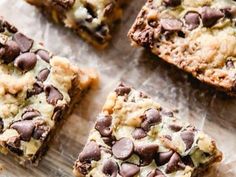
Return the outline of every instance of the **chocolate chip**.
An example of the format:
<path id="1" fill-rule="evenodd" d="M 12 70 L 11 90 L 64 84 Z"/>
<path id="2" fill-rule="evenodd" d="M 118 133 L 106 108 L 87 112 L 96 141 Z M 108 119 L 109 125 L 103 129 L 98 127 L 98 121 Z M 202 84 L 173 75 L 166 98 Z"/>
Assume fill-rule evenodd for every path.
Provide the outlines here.
<path id="1" fill-rule="evenodd" d="M 204 6 L 201 10 L 201 15 L 204 28 L 205 27 L 210 27 L 214 26 L 217 22 L 217 21 L 223 17 L 224 17 L 224 15 L 220 10 L 205 6 L 205 8 Z"/>
<path id="2" fill-rule="evenodd" d="M 20 53 L 20 49 L 17 43 L 11 40 L 9 41 L 7 41 L 3 49 L 1 50 L 5 50 L 4 51 L 1 58 L 3 59 L 4 63 L 8 64 L 9 63 L 13 61 L 14 61 L 14 60 Z"/>
<path id="3" fill-rule="evenodd" d="M 51 85 L 49 85 L 45 87 L 44 90 L 46 94 L 47 100 L 48 103 L 54 105 L 56 105 L 58 101 L 58 100 L 62 100 L 63 99 L 63 95 L 60 93 L 58 89 Z"/>
<path id="4" fill-rule="evenodd" d="M 112 131 L 112 129 L 110 128 L 112 121 L 112 117 L 109 115 L 100 114 L 97 118 L 97 121 L 95 125 L 95 128 L 102 136 L 107 137 L 111 135 Z"/>
<path id="5" fill-rule="evenodd" d="M 137 140 L 140 139 L 141 139 L 147 136 L 147 133 L 141 128 L 136 128 L 132 133 L 132 137 Z"/>
<path id="6" fill-rule="evenodd" d="M 167 152 L 160 152 L 156 155 L 155 160 L 157 166 L 161 166 L 165 164 L 169 161 L 172 156 L 174 152 L 173 151 L 169 151 Z"/>
<path id="7" fill-rule="evenodd" d="M 80 153 L 79 158 L 80 162 L 91 162 L 92 160 L 96 161 L 100 160 L 101 156 L 101 151 L 99 147 L 96 142 L 92 141 L 90 141 L 84 148 L 82 152 Z"/>
<path id="8" fill-rule="evenodd" d="M 86 163 L 82 163 L 78 161 L 77 161 L 75 165 L 75 168 L 83 175 L 87 175 L 89 171 L 91 168 L 91 164 L 84 162 Z"/>
<path id="9" fill-rule="evenodd" d="M 176 171 L 178 171 L 178 169 L 180 169 L 179 165 L 181 162 L 180 156 L 176 153 L 174 153 L 171 157 L 167 165 L 165 172 L 168 174 L 172 173 Z"/>
<path id="10" fill-rule="evenodd" d="M 0 132 L 1 134 L 4 128 L 4 123 L 1 117 L 0 120 Z"/>
<path id="11" fill-rule="evenodd" d="M 106 159 L 108 160 L 105 160 L 102 170 L 103 173 L 107 176 L 112 177 L 116 177 L 118 173 L 118 168 L 117 163 L 110 159 Z"/>
<path id="12" fill-rule="evenodd" d="M 124 160 L 129 158 L 132 154 L 134 149 L 133 141 L 128 138 L 123 138 L 119 140 L 115 142 L 115 143 L 112 147 L 112 151 L 114 156 L 118 159 Z"/>
<path id="13" fill-rule="evenodd" d="M 21 52 L 28 52 L 31 48 L 33 44 L 33 40 L 29 38 L 23 34 L 19 32 L 15 33 L 13 36 L 13 40 L 19 45 Z"/>
<path id="14" fill-rule="evenodd" d="M 118 96 L 122 96 L 127 95 L 130 93 L 131 89 L 131 88 L 124 85 L 125 84 L 121 84 L 115 89 L 115 93 L 116 92 Z"/>
<path id="15" fill-rule="evenodd" d="M 124 177 L 133 177 L 139 173 L 140 171 L 140 169 L 137 165 L 129 163 L 124 163 L 121 165 L 120 174 L 121 176 Z"/>
<path id="16" fill-rule="evenodd" d="M 46 68 L 44 69 L 42 69 L 39 73 L 37 77 L 36 77 L 38 81 L 44 82 L 47 78 L 50 72 L 50 70 Z"/>
<path id="17" fill-rule="evenodd" d="M 10 24 L 9 22 L 5 21 L 3 22 L 3 26 L 7 28 L 7 30 L 11 33 L 16 33 L 18 31 L 16 27 Z"/>
<path id="18" fill-rule="evenodd" d="M 102 137 L 103 140 L 105 144 L 109 145 L 107 146 L 112 146 L 113 145 L 115 141 L 115 137 L 111 136 L 107 137 Z"/>
<path id="19" fill-rule="evenodd" d="M 43 120 L 41 121 L 35 122 L 35 127 L 32 137 L 37 140 L 43 140 L 41 141 L 45 140 L 50 130 L 50 128 Z"/>
<path id="20" fill-rule="evenodd" d="M 160 170 L 156 169 L 154 170 L 153 170 L 149 173 L 148 173 L 147 177 L 165 177 L 165 176 Z"/>
<path id="21" fill-rule="evenodd" d="M 37 59 L 35 54 L 33 53 L 25 53 L 20 55 L 15 59 L 14 64 L 14 66 L 21 70 L 22 71 L 26 72 L 34 68 L 37 62 Z"/>
<path id="22" fill-rule="evenodd" d="M 50 59 L 49 52 L 45 50 L 41 49 L 37 51 L 36 54 L 40 56 L 41 59 L 48 63 L 49 63 Z"/>
<path id="23" fill-rule="evenodd" d="M 30 108 L 29 108 L 21 115 L 23 116 L 21 116 L 23 120 L 32 120 L 32 119 L 41 115 L 40 112 L 34 109 Z"/>
<path id="24" fill-rule="evenodd" d="M 185 22 L 188 26 L 189 29 L 192 30 L 196 28 L 200 25 L 200 16 L 197 12 L 191 11 L 189 12 L 187 12 L 184 17 L 185 21 Z"/>
<path id="25" fill-rule="evenodd" d="M 24 153 L 23 152 L 20 148 L 21 142 L 20 143 L 20 138 L 16 136 L 14 137 L 12 137 L 7 140 L 6 145 L 9 150 L 14 153 L 20 156 Z"/>
<path id="26" fill-rule="evenodd" d="M 145 113 L 143 122 L 141 124 L 141 129 L 142 127 L 145 131 L 149 131 L 150 127 L 152 126 L 160 123 L 162 119 L 159 111 L 155 109 L 151 108 L 152 109 L 147 110 Z"/>
<path id="27" fill-rule="evenodd" d="M 143 164 L 147 165 L 152 162 L 153 159 L 155 154 L 157 153 L 159 146 L 155 144 L 143 144 L 141 145 L 136 145 L 135 148 L 135 152 L 139 155 L 140 159 L 140 163 Z"/>
<path id="28" fill-rule="evenodd" d="M 225 14 L 226 19 L 227 18 L 230 18 L 231 19 L 236 17 L 236 7 L 226 7 L 220 10 Z"/>
<path id="29" fill-rule="evenodd" d="M 169 127 L 171 130 L 177 132 L 181 130 L 182 128 L 182 126 L 175 124 L 170 124 Z"/>
<path id="30" fill-rule="evenodd" d="M 229 69 L 234 69 L 235 68 L 234 61 L 232 59 L 228 59 L 226 62 L 226 68 Z"/>
<path id="31" fill-rule="evenodd" d="M 194 141 L 194 133 L 191 131 L 184 131 L 183 133 L 182 131 L 180 135 L 186 146 L 186 151 L 190 149 L 191 148 Z"/>
<path id="32" fill-rule="evenodd" d="M 31 97 L 32 96 L 37 95 L 43 92 L 43 84 L 41 82 L 37 82 L 33 84 L 33 86 L 32 90 L 28 90 L 27 93 L 27 98 Z"/>
<path id="33" fill-rule="evenodd" d="M 11 128 L 15 129 L 20 135 L 21 140 L 29 142 L 27 141 L 30 141 L 34 128 L 34 124 L 32 120 L 23 120 L 21 121 L 16 122 L 11 125 Z"/>
<path id="34" fill-rule="evenodd" d="M 181 4 L 181 0 L 164 0 L 165 5 L 173 7 L 175 7 Z"/>
<path id="35" fill-rule="evenodd" d="M 167 19 L 161 19 L 160 22 L 163 29 L 167 31 L 181 31 L 182 27 L 182 25 L 183 25 L 181 21 L 176 19 L 169 19 L 165 18 Z"/>
<path id="36" fill-rule="evenodd" d="M 52 120 L 58 121 L 62 119 L 63 118 L 63 114 L 66 109 L 68 108 L 67 105 L 58 105 L 60 106 L 56 106 L 54 109 L 53 116 L 52 115 Z"/>
<path id="37" fill-rule="evenodd" d="M 181 158 L 181 159 L 184 164 L 190 166 L 190 167 L 194 167 L 194 164 L 192 160 L 190 155 L 188 155 Z"/>

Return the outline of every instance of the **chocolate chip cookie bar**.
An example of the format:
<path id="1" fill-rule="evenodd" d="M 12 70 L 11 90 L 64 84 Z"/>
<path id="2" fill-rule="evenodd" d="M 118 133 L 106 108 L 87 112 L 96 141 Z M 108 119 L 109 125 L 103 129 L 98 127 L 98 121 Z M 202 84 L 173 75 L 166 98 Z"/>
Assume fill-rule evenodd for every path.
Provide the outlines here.
<path id="1" fill-rule="evenodd" d="M 107 44 L 111 36 L 111 30 L 114 23 L 118 21 L 121 17 L 122 13 L 122 6 L 126 0 L 25 0 L 28 2 L 38 7 L 49 17 L 56 23 L 60 23 L 67 27 L 73 29 L 77 33 L 83 38 L 94 45 L 99 48 L 104 48 Z"/>
<path id="2" fill-rule="evenodd" d="M 219 0 L 148 0 L 142 9 L 128 34 L 131 40 L 133 45 L 145 47 L 164 60 L 190 73 L 195 77 L 202 81 L 230 94 L 236 94 L 236 71 L 235 67 L 236 55 L 236 17 L 236 1 L 232 0 L 223 1 Z"/>
<path id="3" fill-rule="evenodd" d="M 176 116 L 174 112 L 171 112 L 161 106 L 143 93 L 121 84 L 114 91 L 110 93 L 101 113 L 98 116 L 94 127 L 91 131 L 87 143 L 82 151 L 74 165 L 74 172 L 76 176 L 97 177 L 103 177 L 107 176 L 116 177 L 195 177 L 200 174 L 206 169 L 214 163 L 222 160 L 222 153 L 218 150 L 214 140 L 204 133 Z"/>
<path id="4" fill-rule="evenodd" d="M 63 120 L 75 101 L 80 97 L 81 93 L 91 85 L 95 81 L 96 77 L 93 73 L 86 70 L 82 70 L 71 64 L 67 59 L 53 55 L 40 44 L 23 34 L 1 17 L 0 20 L 0 152 L 5 154 L 7 153 L 11 154 L 19 160 L 21 164 L 25 165 L 30 164 L 37 164 L 37 162 L 45 151 L 50 138 L 54 133 L 60 122 Z"/>

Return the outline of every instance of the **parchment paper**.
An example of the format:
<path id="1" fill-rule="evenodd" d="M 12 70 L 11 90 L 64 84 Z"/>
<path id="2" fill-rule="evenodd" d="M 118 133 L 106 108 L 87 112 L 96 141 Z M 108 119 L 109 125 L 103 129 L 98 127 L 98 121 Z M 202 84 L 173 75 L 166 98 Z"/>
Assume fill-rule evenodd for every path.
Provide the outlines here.
<path id="1" fill-rule="evenodd" d="M 218 145 L 224 154 L 224 161 L 206 173 L 205 177 L 236 177 L 236 171 L 236 98 L 231 98 L 222 93 L 217 92 L 213 89 L 202 84 L 198 81 L 180 70 L 161 61 L 156 57 L 142 49 L 135 49 L 130 46 L 129 41 L 126 36 L 129 29 L 145 0 L 133 0 L 129 6 L 125 9 L 124 18 L 113 34 L 113 39 L 109 48 L 102 51 L 98 51 L 86 43 L 70 31 L 51 23 L 44 18 L 34 7 L 29 5 L 22 0 L 0 0 L 0 14 L 14 24 L 23 32 L 38 41 L 43 41 L 46 47 L 56 54 L 67 57 L 79 65 L 96 68 L 100 72 L 101 80 L 100 88 L 91 90 L 82 100 L 80 104 L 74 109 L 73 113 L 68 119 L 61 130 L 59 130 L 48 152 L 43 158 L 38 167 L 34 167 L 27 169 L 21 167 L 12 159 L 7 156 L 0 155 L 0 163 L 3 164 L 3 170 L 0 174 L 1 177 L 68 177 L 72 176 L 72 167 L 74 162 L 86 141 L 90 129 L 93 125 L 96 116 L 100 111 L 107 95 L 109 91 L 113 90 L 121 80 L 134 87 L 142 90 L 171 109 L 175 109 L 179 110 L 179 114 L 183 119 L 187 119 L 198 128 L 202 129 L 216 139 Z"/>

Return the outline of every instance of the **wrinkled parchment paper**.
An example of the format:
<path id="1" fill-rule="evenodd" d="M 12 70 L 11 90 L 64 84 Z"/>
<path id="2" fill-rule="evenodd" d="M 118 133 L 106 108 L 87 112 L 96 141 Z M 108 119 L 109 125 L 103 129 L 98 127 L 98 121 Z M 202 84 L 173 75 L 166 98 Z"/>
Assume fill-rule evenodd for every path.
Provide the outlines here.
<path id="1" fill-rule="evenodd" d="M 236 98 L 231 98 L 208 87 L 202 84 L 198 81 L 180 70 L 161 61 L 154 56 L 142 49 L 135 49 L 130 46 L 129 41 L 126 36 L 128 30 L 145 0 L 133 0 L 129 6 L 125 9 L 124 18 L 117 28 L 113 35 L 113 39 L 109 48 L 102 51 L 98 51 L 86 43 L 70 31 L 49 22 L 33 7 L 29 5 L 22 0 L 0 0 L 0 14 L 15 25 L 26 34 L 38 41 L 43 41 L 46 47 L 56 54 L 67 57 L 79 65 L 96 68 L 100 72 L 101 80 L 100 88 L 96 89 L 90 90 L 80 103 L 74 110 L 72 115 L 68 118 L 61 130 L 59 130 L 49 149 L 48 153 L 44 156 L 38 167 L 34 167 L 27 169 L 19 166 L 13 159 L 6 156 L 0 155 L 0 162 L 3 166 L 3 170 L 0 174 L 1 177 L 68 177 L 72 176 L 72 165 L 85 143 L 90 129 L 93 125 L 96 116 L 100 111 L 107 95 L 109 91 L 113 90 L 121 80 L 134 87 L 142 90 L 171 109 L 179 109 L 179 115 L 184 119 L 188 119 L 192 124 L 201 129 L 215 138 L 219 147 L 224 152 L 224 158 L 223 162 L 210 170 L 204 177 L 236 177 Z"/>

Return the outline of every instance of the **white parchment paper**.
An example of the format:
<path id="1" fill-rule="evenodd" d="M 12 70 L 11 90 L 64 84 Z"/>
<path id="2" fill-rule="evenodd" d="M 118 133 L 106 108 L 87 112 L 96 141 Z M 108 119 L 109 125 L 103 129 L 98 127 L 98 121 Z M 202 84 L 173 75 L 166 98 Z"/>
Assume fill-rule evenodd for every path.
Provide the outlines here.
<path id="1" fill-rule="evenodd" d="M 0 0 L 0 14 L 17 26 L 19 30 L 30 36 L 40 42 L 44 42 L 45 46 L 54 53 L 68 58 L 78 64 L 84 66 L 97 68 L 100 73 L 101 79 L 101 83 L 98 89 L 91 90 L 74 110 L 73 114 L 69 117 L 62 129 L 58 131 L 56 136 L 48 152 L 43 158 L 39 166 L 28 169 L 21 167 L 9 157 L 0 155 L 0 163 L 3 164 L 3 170 L 0 174 L 1 177 L 68 177 L 72 176 L 72 167 L 74 162 L 86 141 L 90 129 L 93 125 L 96 116 L 100 111 L 107 95 L 109 91 L 113 90 L 121 80 L 136 88 L 144 91 L 157 100 L 171 109 L 175 109 L 179 110 L 179 116 L 190 121 L 194 125 L 198 128 L 202 129 L 216 139 L 218 145 L 225 155 L 222 163 L 216 166 L 206 173 L 205 177 L 236 177 L 236 98 L 230 98 L 202 84 L 198 81 L 180 70 L 161 61 L 156 57 L 142 49 L 135 49 L 131 47 L 127 38 L 127 33 L 137 14 L 145 0 L 133 0 L 129 6 L 125 9 L 124 18 L 117 28 L 113 35 L 113 39 L 109 48 L 102 51 L 98 51 L 86 43 L 70 31 L 51 23 L 42 16 L 34 7 L 29 5 L 22 0 Z"/>

